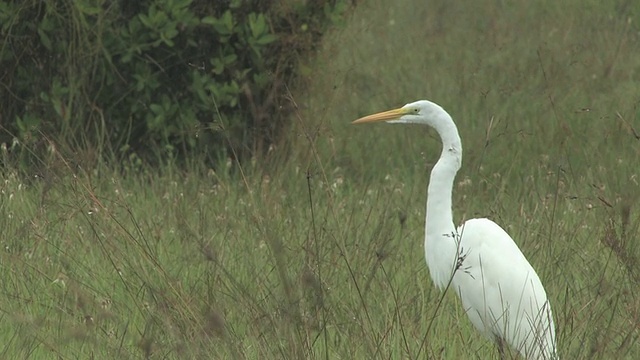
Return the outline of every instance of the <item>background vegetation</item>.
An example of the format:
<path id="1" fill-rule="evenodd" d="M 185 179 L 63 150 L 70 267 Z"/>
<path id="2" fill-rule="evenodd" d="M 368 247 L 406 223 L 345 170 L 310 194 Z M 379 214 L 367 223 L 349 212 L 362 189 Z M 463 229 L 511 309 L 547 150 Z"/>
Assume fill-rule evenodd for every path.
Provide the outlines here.
<path id="1" fill-rule="evenodd" d="M 278 94 L 295 110 L 286 140 L 244 164 L 229 156 L 214 169 L 195 158 L 186 170 L 169 164 L 123 173 L 121 167 L 107 164 L 85 171 L 53 147 L 37 162 L 50 164 L 42 171 L 23 176 L 11 166 L 4 166 L 0 186 L 1 269 L 0 288 L 0 354 L 7 358 L 214 358 L 431 359 L 498 358 L 493 345 L 474 331 L 454 294 L 438 292 L 430 282 L 423 255 L 423 221 L 427 174 L 440 152 L 438 140 L 427 128 L 383 125 L 351 127 L 351 119 L 425 97 L 444 106 L 457 121 L 466 152 L 454 193 L 455 219 L 488 216 L 506 228 L 538 271 L 553 305 L 562 359 L 636 359 L 640 357 L 639 238 L 640 79 L 639 8 L 634 2 L 617 1 L 599 2 L 569 1 L 508 2 L 489 0 L 470 2 L 362 1 L 343 25 L 329 31 L 315 57 L 300 64 L 306 77 Z"/>
<path id="2" fill-rule="evenodd" d="M 324 29 L 337 22 L 350 3 L 344 0 L 300 1 L 216 1 L 192 0 L 97 1 L 28 0 L 24 1 L 0 1 L 0 62 L 2 85 L 0 95 L 3 112 L 0 142 L 9 143 L 16 162 L 28 163 L 33 152 L 41 153 L 53 143 L 71 159 L 89 168 L 106 159 L 118 161 L 129 160 L 156 163 L 174 159 L 182 163 L 185 157 L 198 153 L 211 154 L 206 160 L 213 165 L 231 146 L 237 156 L 244 158 L 267 149 L 271 143 L 277 141 L 290 113 L 289 103 L 279 96 L 299 71 L 299 60 L 316 46 Z M 26 152 L 14 139 L 32 150 Z"/>

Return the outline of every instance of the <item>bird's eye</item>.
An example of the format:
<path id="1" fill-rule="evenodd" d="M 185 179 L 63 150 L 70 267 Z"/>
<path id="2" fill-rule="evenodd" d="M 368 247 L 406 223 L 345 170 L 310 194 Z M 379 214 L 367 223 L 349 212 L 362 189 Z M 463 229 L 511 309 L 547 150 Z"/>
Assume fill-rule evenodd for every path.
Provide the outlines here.
<path id="1" fill-rule="evenodd" d="M 416 115 L 417 114 L 419 113 L 419 109 L 418 108 L 414 108 L 413 111 Z"/>

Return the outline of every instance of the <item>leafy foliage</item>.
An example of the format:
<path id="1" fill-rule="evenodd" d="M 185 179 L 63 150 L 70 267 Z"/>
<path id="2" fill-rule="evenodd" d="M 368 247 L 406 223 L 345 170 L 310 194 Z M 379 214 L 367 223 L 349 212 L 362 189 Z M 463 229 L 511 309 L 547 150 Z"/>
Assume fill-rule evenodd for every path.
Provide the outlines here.
<path id="1" fill-rule="evenodd" d="M 70 153 L 83 154 L 92 163 L 111 154 L 118 158 L 155 156 L 162 158 L 186 155 L 196 152 L 218 154 L 231 147 L 240 156 L 258 153 L 275 140 L 286 125 L 289 107 L 283 95 L 284 85 L 295 79 L 297 58 L 314 47 L 327 24 L 335 22 L 346 9 L 346 1 L 330 0 L 288 4 L 277 1 L 246 1 L 238 0 L 211 2 L 202 0 L 84 1 L 29 0 L 22 2 L 0 1 L 0 65 L 2 113 L 2 130 L 0 143 L 12 143 L 13 150 L 26 143 L 33 149 L 53 141 Z"/>

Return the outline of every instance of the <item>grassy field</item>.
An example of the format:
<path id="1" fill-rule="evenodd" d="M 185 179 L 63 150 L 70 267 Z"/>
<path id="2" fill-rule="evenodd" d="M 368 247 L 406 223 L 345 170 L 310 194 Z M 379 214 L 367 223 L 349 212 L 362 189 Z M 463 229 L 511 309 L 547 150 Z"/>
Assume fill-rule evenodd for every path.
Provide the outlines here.
<path id="1" fill-rule="evenodd" d="M 157 359 L 484 359 L 499 358 L 494 345 L 475 332 L 452 291 L 442 294 L 431 284 L 423 257 L 424 207 L 428 172 L 441 151 L 435 133 L 421 127 L 388 125 L 350 126 L 351 119 L 423 98 L 442 104 L 458 123 L 465 151 L 462 169 L 454 189 L 454 218 L 489 217 L 503 226 L 513 237 L 544 282 L 554 311 L 560 356 L 565 359 L 640 359 L 640 26 L 640 7 L 631 1 L 400 1 L 364 0 L 341 27 L 328 34 L 316 57 L 302 66 L 308 77 L 287 94 L 297 105 L 294 133 L 264 158 L 242 166 L 231 161 L 215 171 L 194 165 L 188 173 L 169 166 L 127 174 L 105 167 L 83 171 L 67 163 L 53 148 L 49 159 L 41 159 L 42 172 L 25 178 L 6 168 L 0 183 L 0 358 Z"/>

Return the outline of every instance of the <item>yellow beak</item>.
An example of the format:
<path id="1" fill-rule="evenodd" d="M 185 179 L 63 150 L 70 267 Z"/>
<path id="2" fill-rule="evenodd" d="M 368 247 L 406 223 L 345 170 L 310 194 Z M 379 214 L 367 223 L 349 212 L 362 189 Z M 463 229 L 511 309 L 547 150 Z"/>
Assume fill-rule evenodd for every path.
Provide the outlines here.
<path id="1" fill-rule="evenodd" d="M 356 124 L 374 122 L 393 120 L 397 119 L 406 114 L 406 110 L 401 108 L 391 110 L 370 115 L 360 118 L 352 122 L 352 124 Z"/>

